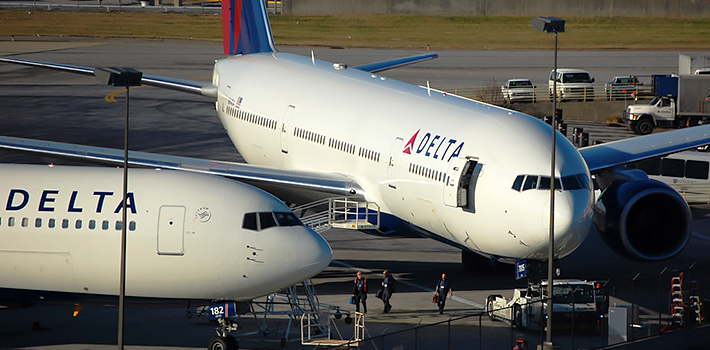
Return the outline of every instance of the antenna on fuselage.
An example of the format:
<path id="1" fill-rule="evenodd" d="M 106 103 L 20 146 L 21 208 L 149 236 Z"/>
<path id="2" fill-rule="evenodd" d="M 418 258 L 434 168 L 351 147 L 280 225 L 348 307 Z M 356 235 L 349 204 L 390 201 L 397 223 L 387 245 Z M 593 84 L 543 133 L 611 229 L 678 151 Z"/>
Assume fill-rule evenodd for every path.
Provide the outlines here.
<path id="1" fill-rule="evenodd" d="M 429 96 L 431 97 L 431 95 L 430 84 L 428 80 L 427 81 L 427 91 Z"/>
<path id="2" fill-rule="evenodd" d="M 311 52 L 312 64 L 315 65 L 315 61 L 314 52 L 312 49 Z"/>

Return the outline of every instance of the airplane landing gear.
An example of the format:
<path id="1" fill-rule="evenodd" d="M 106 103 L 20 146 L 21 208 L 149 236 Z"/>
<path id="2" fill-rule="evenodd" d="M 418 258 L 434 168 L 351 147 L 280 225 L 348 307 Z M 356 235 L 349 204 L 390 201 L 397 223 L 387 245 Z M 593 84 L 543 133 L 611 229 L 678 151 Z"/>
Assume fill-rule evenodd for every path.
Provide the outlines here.
<path id="1" fill-rule="evenodd" d="M 208 348 L 210 350 L 238 350 L 238 343 L 236 339 L 230 335 L 225 336 L 215 336 L 210 342 Z"/>
<path id="2" fill-rule="evenodd" d="M 238 330 L 238 324 L 229 318 L 237 314 L 237 307 L 235 302 L 228 302 L 226 303 L 217 305 L 213 305 L 208 308 L 208 313 L 210 321 L 216 321 L 217 323 L 216 331 L 217 335 L 210 342 L 208 346 L 208 350 L 238 350 L 238 341 L 228 333 Z"/>

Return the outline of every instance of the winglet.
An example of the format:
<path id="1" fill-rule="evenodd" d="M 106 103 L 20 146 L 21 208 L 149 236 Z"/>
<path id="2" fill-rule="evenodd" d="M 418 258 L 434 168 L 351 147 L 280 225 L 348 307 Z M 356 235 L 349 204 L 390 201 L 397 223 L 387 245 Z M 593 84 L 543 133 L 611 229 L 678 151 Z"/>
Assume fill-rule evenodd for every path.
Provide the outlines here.
<path id="1" fill-rule="evenodd" d="M 246 54 L 264 52 L 272 52 L 276 51 L 264 0 L 222 0 L 222 7 L 223 42 L 224 54 L 229 55 Z"/>

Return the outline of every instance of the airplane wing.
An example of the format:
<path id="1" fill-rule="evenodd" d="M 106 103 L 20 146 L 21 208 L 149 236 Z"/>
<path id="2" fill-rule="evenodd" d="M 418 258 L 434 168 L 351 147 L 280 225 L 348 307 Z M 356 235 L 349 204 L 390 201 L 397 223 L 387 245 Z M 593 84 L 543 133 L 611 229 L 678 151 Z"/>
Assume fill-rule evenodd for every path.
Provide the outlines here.
<path id="1" fill-rule="evenodd" d="M 143 74 L 141 83 L 145 85 L 158 87 L 200 95 L 217 99 L 217 88 L 210 82 L 203 82 L 184 79 L 157 76 Z M 0 57 L 0 62 L 5 62 L 52 69 L 86 75 L 94 75 L 95 68 L 44 62 L 4 57 Z"/>
<path id="2" fill-rule="evenodd" d="M 704 145 L 710 144 L 710 125 L 691 127 L 672 131 L 662 132 L 644 136 L 625 139 L 582 148 L 578 150 L 585 160 L 591 173 L 599 172 L 616 166 L 690 149 Z"/>
<path id="3" fill-rule="evenodd" d="M 271 192 L 285 201 L 299 204 L 314 200 L 338 196 L 347 197 L 353 199 L 364 199 L 364 191 L 355 181 L 343 175 L 326 173 L 314 173 L 298 171 L 292 171 L 232 162 L 218 161 L 134 151 L 129 151 L 129 166 L 181 170 L 221 176 L 244 182 Z M 0 136 L 0 149 L 6 149 L 85 161 L 95 163 L 118 165 L 123 165 L 123 150 L 80 145 L 66 143 Z"/>
<path id="4" fill-rule="evenodd" d="M 390 60 L 367 64 L 354 67 L 354 68 L 373 73 L 375 73 L 387 70 L 404 66 L 415 63 L 437 58 L 438 54 L 431 53 L 433 54 L 427 54 L 417 55 L 409 57 Z"/>

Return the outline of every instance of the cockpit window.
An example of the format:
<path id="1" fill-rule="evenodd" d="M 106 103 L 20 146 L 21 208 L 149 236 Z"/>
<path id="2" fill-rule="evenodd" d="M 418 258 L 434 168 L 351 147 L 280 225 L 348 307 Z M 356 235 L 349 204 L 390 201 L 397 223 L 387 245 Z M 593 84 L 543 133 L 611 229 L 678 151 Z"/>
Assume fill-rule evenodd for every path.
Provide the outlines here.
<path id="1" fill-rule="evenodd" d="M 253 230 L 257 230 L 258 229 L 257 224 L 256 213 L 246 213 L 244 216 L 243 222 L 243 226 L 241 226 L 245 229 Z"/>
<path id="2" fill-rule="evenodd" d="M 300 220 L 292 213 L 286 212 L 275 212 L 274 214 L 278 223 L 279 226 L 301 226 L 302 224 Z"/>
<path id="3" fill-rule="evenodd" d="M 517 191 L 520 191 L 525 177 L 524 175 L 518 175 L 515 180 L 512 188 Z"/>
<path id="4" fill-rule="evenodd" d="M 548 176 L 541 176 L 540 178 L 540 182 L 538 186 L 538 189 L 550 189 L 550 177 Z M 555 189 L 560 190 L 562 189 L 561 183 L 559 178 L 555 178 Z"/>
<path id="5" fill-rule="evenodd" d="M 259 213 L 259 215 L 260 229 L 263 230 L 277 225 L 275 219 L 274 221 L 273 213 L 269 212 L 261 212 L 263 213 Z"/>
<path id="6" fill-rule="evenodd" d="M 242 228 L 250 230 L 259 231 L 264 230 L 271 227 L 278 226 L 286 227 L 291 226 L 303 226 L 302 222 L 292 213 L 288 212 L 260 212 L 258 213 L 246 213 L 243 218 Z"/>
<path id="7" fill-rule="evenodd" d="M 550 189 L 550 176 L 524 175 L 519 175 L 515 178 L 512 189 L 518 191 L 524 191 L 532 189 L 546 190 Z M 555 189 L 567 191 L 583 189 L 589 190 L 589 177 L 585 174 L 574 174 L 576 175 L 571 175 L 560 178 L 555 178 L 554 183 Z"/>
<path id="8" fill-rule="evenodd" d="M 523 191 L 537 188 L 538 182 L 538 176 L 534 176 L 528 175 L 526 179 L 523 187 Z"/>

